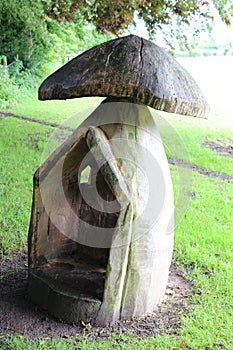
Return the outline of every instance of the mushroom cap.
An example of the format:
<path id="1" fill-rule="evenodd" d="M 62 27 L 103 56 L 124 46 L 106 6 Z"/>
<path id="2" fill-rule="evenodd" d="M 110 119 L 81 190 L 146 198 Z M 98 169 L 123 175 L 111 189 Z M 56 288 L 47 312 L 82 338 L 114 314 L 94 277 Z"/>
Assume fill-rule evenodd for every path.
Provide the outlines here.
<path id="1" fill-rule="evenodd" d="M 89 96 L 99 96 L 119 98 L 127 98 L 132 102 L 143 104 L 159 110 L 187 115 L 202 117 L 207 117 L 209 111 L 209 107 L 201 90 L 195 81 L 187 71 L 172 57 L 163 49 L 151 42 L 147 40 L 134 35 L 127 36 L 108 41 L 92 48 L 73 59 L 47 78 L 42 84 L 39 89 L 39 100 L 65 99 Z"/>

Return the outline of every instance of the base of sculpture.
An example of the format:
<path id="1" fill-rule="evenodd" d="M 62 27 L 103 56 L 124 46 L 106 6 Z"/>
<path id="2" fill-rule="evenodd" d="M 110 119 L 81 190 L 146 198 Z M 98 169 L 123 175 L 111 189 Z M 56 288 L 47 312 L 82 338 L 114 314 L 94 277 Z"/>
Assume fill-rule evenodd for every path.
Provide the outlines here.
<path id="1" fill-rule="evenodd" d="M 101 305 L 103 297 L 105 273 L 104 269 L 93 266 L 81 264 L 78 264 L 70 259 L 66 261 L 62 259 L 62 260 L 57 259 L 36 269 L 29 271 L 29 285 L 28 289 L 30 301 L 31 300 L 54 316 L 69 323 L 80 323 L 80 321 L 87 323 L 91 322 L 94 323 Z"/>

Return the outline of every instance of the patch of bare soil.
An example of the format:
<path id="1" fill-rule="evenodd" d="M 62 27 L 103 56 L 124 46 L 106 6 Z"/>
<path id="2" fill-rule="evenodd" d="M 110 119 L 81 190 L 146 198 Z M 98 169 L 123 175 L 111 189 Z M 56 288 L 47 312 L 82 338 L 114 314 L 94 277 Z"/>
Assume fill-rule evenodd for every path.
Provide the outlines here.
<path id="1" fill-rule="evenodd" d="M 208 148 L 218 153 L 223 156 L 233 157 L 233 140 L 231 140 L 227 139 L 227 140 L 206 141 L 202 144 L 203 147 Z"/>
<path id="2" fill-rule="evenodd" d="M 221 173 L 210 170 L 205 169 L 193 164 L 184 162 L 184 161 L 176 159 L 168 158 L 168 161 L 170 164 L 185 168 L 194 170 L 201 174 L 210 178 L 219 178 L 220 180 L 224 180 L 230 183 L 232 183 L 233 181 L 233 177 L 227 174 L 223 173 Z"/>
<path id="3" fill-rule="evenodd" d="M 194 294 L 192 283 L 184 278 L 183 272 L 173 264 L 171 268 L 170 274 L 164 302 L 156 309 L 154 313 L 149 314 L 142 318 L 126 321 L 120 321 L 110 327 L 102 328 L 65 324 L 53 318 L 28 300 L 27 295 L 27 258 L 26 254 L 20 254 L 10 260 L 0 262 L 0 335 L 4 335 L 23 334 L 29 338 L 42 337 L 54 338 L 59 337 L 69 338 L 79 335 L 84 335 L 89 337 L 98 338 L 108 337 L 109 333 L 135 335 L 142 337 L 155 336 L 162 333 L 176 333 L 180 323 L 180 315 L 187 314 L 190 307 L 190 297 Z"/>
<path id="4" fill-rule="evenodd" d="M 4 118 L 10 117 L 29 122 L 37 123 L 45 126 L 49 126 L 51 127 L 60 129 L 65 130 L 73 131 L 74 129 L 69 127 L 63 126 L 55 123 L 45 122 L 47 121 L 38 120 L 34 118 L 16 115 L 12 113 L 4 112 L 0 112 L 0 116 Z"/>

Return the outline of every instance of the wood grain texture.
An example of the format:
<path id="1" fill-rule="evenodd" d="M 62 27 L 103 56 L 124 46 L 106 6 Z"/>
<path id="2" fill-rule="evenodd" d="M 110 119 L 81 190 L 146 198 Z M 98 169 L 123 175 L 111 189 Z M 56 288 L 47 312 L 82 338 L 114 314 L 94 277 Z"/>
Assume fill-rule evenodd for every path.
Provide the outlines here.
<path id="1" fill-rule="evenodd" d="M 78 56 L 69 62 L 46 79 L 39 88 L 39 99 L 43 100 L 52 99 L 65 99 L 88 96 L 123 97 L 128 98 L 129 101 L 144 104 L 156 109 L 168 112 L 207 118 L 209 107 L 201 90 L 195 81 L 187 71 L 172 57 L 163 49 L 151 42 L 147 40 L 134 35 L 127 36 L 106 42 L 91 49 Z"/>
<path id="2" fill-rule="evenodd" d="M 29 236 L 29 294 L 31 299 L 55 316 L 70 322 L 90 322 L 102 325 L 113 323 L 119 319 L 127 319 L 141 316 L 148 312 L 152 312 L 163 297 L 167 282 L 173 247 L 173 209 L 174 211 L 172 184 L 168 164 L 159 133 L 149 110 L 146 106 L 128 103 L 123 100 L 113 102 L 108 99 L 102 103 L 82 124 L 41 166 L 35 174 L 34 183 L 34 195 Z M 88 166 L 92 169 L 86 183 L 81 183 L 79 174 Z M 108 211 L 110 207 L 115 210 Z"/>

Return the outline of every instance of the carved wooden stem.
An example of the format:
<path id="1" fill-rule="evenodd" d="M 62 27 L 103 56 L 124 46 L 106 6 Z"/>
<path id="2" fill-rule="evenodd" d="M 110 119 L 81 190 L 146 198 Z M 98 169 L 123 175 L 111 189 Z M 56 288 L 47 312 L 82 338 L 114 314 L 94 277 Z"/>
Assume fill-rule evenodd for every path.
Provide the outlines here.
<path id="1" fill-rule="evenodd" d="M 88 265 L 104 267 L 102 291 L 97 297 L 85 298 L 77 286 L 76 297 L 71 285 L 73 297 L 70 297 L 69 288 L 55 287 L 51 279 L 44 281 L 49 287 L 50 291 L 56 289 L 56 296 L 61 296 L 63 305 L 51 308 L 47 300 L 42 306 L 57 316 L 72 322 L 81 320 L 94 322 L 100 325 L 106 325 L 120 319 L 127 319 L 153 311 L 165 292 L 173 246 L 173 195 L 171 179 L 167 161 L 160 136 L 153 119 L 147 107 L 130 103 L 123 99 L 113 100 L 107 99 L 93 112 L 66 142 L 38 169 L 34 191 L 34 200 L 29 238 L 30 259 L 29 264 L 31 279 L 31 298 L 40 303 L 34 288 L 38 280 L 38 270 L 43 281 L 43 268 L 48 272 L 56 261 L 73 257 L 75 268 L 78 272 L 82 263 L 88 269 Z M 91 168 L 88 184 L 79 184 L 77 175 L 89 164 Z M 108 213 L 108 208 L 115 208 L 115 212 Z M 38 186 L 41 192 L 38 196 Z M 88 197 L 92 200 L 88 204 Z M 81 278 L 77 271 L 77 278 Z M 48 225 L 50 231 L 48 236 Z"/>

